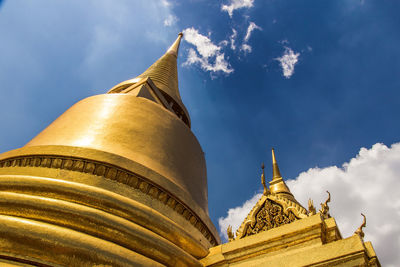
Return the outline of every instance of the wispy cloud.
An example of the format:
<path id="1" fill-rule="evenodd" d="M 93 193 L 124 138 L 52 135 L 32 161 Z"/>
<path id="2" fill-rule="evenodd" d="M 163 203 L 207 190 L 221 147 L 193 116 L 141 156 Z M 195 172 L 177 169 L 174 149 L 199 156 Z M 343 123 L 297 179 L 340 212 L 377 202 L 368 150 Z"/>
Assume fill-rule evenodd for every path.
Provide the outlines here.
<path id="1" fill-rule="evenodd" d="M 241 46 L 240 50 L 246 53 L 250 53 L 252 50 L 252 48 L 248 43 L 249 40 L 253 31 L 256 30 L 262 30 L 262 28 L 257 25 L 253 22 L 250 22 L 250 23 L 247 29 L 242 46 Z"/>
<path id="2" fill-rule="evenodd" d="M 244 42 L 246 42 L 246 44 L 249 40 L 253 31 L 256 30 L 262 30 L 262 28 L 257 25 L 253 22 L 250 22 L 249 26 L 248 26 L 246 34 L 244 38 Z"/>
<path id="3" fill-rule="evenodd" d="M 167 0 L 161 0 L 161 4 L 166 7 L 172 6 L 171 5 L 171 3 Z"/>
<path id="4" fill-rule="evenodd" d="M 283 40 L 278 41 L 278 43 L 283 44 L 281 45 L 285 45 L 289 44 L 289 41 L 287 39 L 283 39 Z"/>
<path id="5" fill-rule="evenodd" d="M 221 46 L 215 45 L 210 39 L 210 38 L 201 34 L 195 29 L 193 28 L 188 28 L 183 31 L 184 36 L 184 40 L 196 47 L 196 51 L 192 48 L 189 49 L 188 57 L 186 61 L 183 65 L 187 66 L 194 64 L 200 64 L 201 68 L 207 71 L 214 72 L 221 71 L 228 74 L 234 71 L 233 70 L 230 65 L 225 58 L 224 53 L 221 52 Z"/>
<path id="6" fill-rule="evenodd" d="M 225 40 L 221 41 L 218 43 L 218 46 L 223 47 L 227 46 L 229 43 L 229 41 Z"/>
<path id="7" fill-rule="evenodd" d="M 201 34 L 197 30 L 192 27 L 193 28 L 188 28 L 183 31 L 184 40 L 196 46 L 197 50 L 202 57 L 207 58 L 214 56 L 221 48 L 213 43 L 210 39 L 210 38 Z"/>
<path id="8" fill-rule="evenodd" d="M 167 27 L 174 25 L 178 20 L 178 19 L 175 15 L 169 14 L 167 18 L 164 21 L 164 26 L 168 26 Z"/>
<path id="9" fill-rule="evenodd" d="M 326 197 L 326 189 L 331 193 L 330 212 L 337 222 L 339 229 L 345 238 L 353 234 L 362 221 L 361 212 L 367 216 L 367 226 L 365 230 L 365 240 L 370 240 L 377 251 L 382 266 L 397 266 L 400 261 L 400 224 L 400 196 L 398 192 L 400 185 L 400 143 L 393 144 L 390 148 L 377 142 L 371 149 L 361 148 L 357 156 L 343 164 L 341 168 L 334 166 L 323 168 L 312 168 L 300 174 L 296 179 L 286 181 L 296 199 L 306 207 L 309 198 L 313 199 L 315 204 L 323 202 Z M 218 219 L 221 235 L 226 239 L 226 230 L 228 225 L 233 225 L 233 231 L 237 229 L 261 195 L 257 194 L 241 206 L 229 209 L 226 217 Z"/>
<path id="10" fill-rule="evenodd" d="M 230 0 L 230 3 L 226 5 L 222 4 L 221 9 L 223 11 L 229 12 L 228 13 L 231 18 L 233 14 L 233 11 L 239 9 L 244 8 L 248 8 L 253 7 L 254 0 Z"/>
<path id="11" fill-rule="evenodd" d="M 242 43 L 241 49 L 240 47 L 241 51 L 242 51 L 246 53 L 250 53 L 252 51 L 252 47 L 249 45 L 245 43 L 243 45 Z"/>
<path id="12" fill-rule="evenodd" d="M 294 52 L 291 48 L 287 47 L 285 47 L 285 49 L 284 54 L 280 57 L 276 58 L 276 60 L 280 62 L 280 65 L 282 69 L 283 73 L 284 76 L 288 79 L 292 76 L 294 72 L 294 68 L 298 61 L 298 59 L 300 55 L 300 53 L 294 53 Z"/>
<path id="13" fill-rule="evenodd" d="M 236 49 L 235 40 L 237 36 L 237 32 L 236 30 L 232 28 L 232 34 L 229 38 L 231 46 L 230 44 L 230 46 L 232 50 L 235 50 Z"/>

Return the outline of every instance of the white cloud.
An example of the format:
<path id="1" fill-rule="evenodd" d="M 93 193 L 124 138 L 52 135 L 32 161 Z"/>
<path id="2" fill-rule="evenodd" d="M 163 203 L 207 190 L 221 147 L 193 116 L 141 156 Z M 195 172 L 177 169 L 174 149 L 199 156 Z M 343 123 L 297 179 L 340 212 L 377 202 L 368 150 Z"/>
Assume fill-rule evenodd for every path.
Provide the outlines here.
<path id="1" fill-rule="evenodd" d="M 251 35 L 254 30 L 262 30 L 262 28 L 257 25 L 253 22 L 250 22 L 249 26 L 248 26 L 246 34 L 244 38 L 244 41 L 240 49 L 242 51 L 246 53 L 250 53 L 252 51 L 252 47 L 248 44 L 249 38 L 250 40 Z"/>
<path id="2" fill-rule="evenodd" d="M 196 47 L 197 52 L 192 48 L 189 49 L 188 57 L 186 61 L 183 65 L 187 66 L 194 64 L 200 64 L 201 68 L 207 71 L 214 72 L 221 71 L 230 74 L 233 70 L 228 63 L 225 58 L 224 53 L 221 52 L 221 47 L 214 44 L 210 39 L 210 38 L 199 33 L 196 29 L 192 28 L 188 28 L 183 31 L 184 36 L 184 40 Z"/>
<path id="3" fill-rule="evenodd" d="M 256 203 L 261 197 L 263 195 L 260 193 L 256 193 L 252 198 L 248 200 L 241 206 L 236 207 L 228 210 L 228 216 L 219 218 L 218 223 L 219 223 L 220 233 L 225 240 L 229 239 L 228 238 L 227 233 L 227 229 L 229 225 L 233 227 L 231 228 L 235 231 L 237 230 L 245 218 Z"/>
<path id="4" fill-rule="evenodd" d="M 300 174 L 296 179 L 287 181 L 289 188 L 299 202 L 306 208 L 309 197 L 313 199 L 316 207 L 327 198 L 326 189 L 331 193 L 330 212 L 335 219 L 344 238 L 348 237 L 353 234 L 362 221 L 361 212 L 367 216 L 367 226 L 364 230 L 365 234 L 364 240 L 372 242 L 382 266 L 396 266 L 400 260 L 400 227 L 399 223 L 400 219 L 400 143 L 394 144 L 389 148 L 383 144 L 377 143 L 371 149 L 361 148 L 358 155 L 342 165 L 341 168 L 334 166 L 323 168 L 312 168 Z M 259 198 L 261 194 L 257 194 L 247 201 L 240 207 L 229 209 L 227 217 L 219 219 L 221 235 L 226 239 L 226 229 L 228 225 L 232 225 L 235 231 Z"/>
<path id="5" fill-rule="evenodd" d="M 382 266 L 395 265 L 400 261 L 398 253 L 400 249 L 400 210 L 400 143 L 393 144 L 390 148 L 380 143 L 374 145 L 371 149 L 361 148 L 358 155 L 340 168 L 334 166 L 322 169 L 314 168 L 302 173 L 294 180 L 287 182 L 292 192 L 301 203 L 306 204 L 309 196 L 317 203 L 323 201 L 325 190 L 329 190 L 332 195 L 332 200 L 330 206 L 331 213 L 336 219 L 343 236 L 350 236 L 360 224 L 362 220 L 360 213 L 364 213 L 367 217 L 367 226 L 365 230 L 365 240 L 371 240 L 377 251 Z"/>
<path id="6" fill-rule="evenodd" d="M 174 25 L 178 20 L 178 19 L 175 15 L 169 14 L 167 18 L 164 21 L 164 26 L 168 26 L 166 27 Z"/>
<path id="7" fill-rule="evenodd" d="M 222 54 L 218 53 L 215 57 L 215 63 L 213 64 L 208 61 L 208 58 L 202 57 L 198 55 L 196 51 L 192 48 L 190 48 L 189 51 L 187 60 L 182 65 L 187 66 L 198 63 L 201 67 L 204 70 L 212 72 L 216 72 L 221 71 L 228 74 L 234 71 L 231 67 L 230 69 L 229 63 L 225 60 L 223 52 Z"/>
<path id="8" fill-rule="evenodd" d="M 241 50 L 244 51 L 246 53 L 250 53 L 252 51 L 252 47 L 249 45 L 245 43 L 243 45 L 242 43 Z"/>
<path id="9" fill-rule="evenodd" d="M 231 47 L 232 50 L 235 50 L 236 49 L 235 40 L 237 36 L 237 32 L 236 30 L 232 28 L 232 32 L 233 32 L 229 39 L 230 39 Z"/>
<path id="10" fill-rule="evenodd" d="M 214 56 L 221 49 L 217 45 L 213 44 L 209 37 L 205 36 L 201 34 L 195 29 L 192 27 L 193 28 L 188 28 L 183 31 L 184 36 L 184 40 L 196 46 L 197 50 L 202 57 L 207 58 Z"/>
<path id="11" fill-rule="evenodd" d="M 224 40 L 218 43 L 220 44 L 217 45 L 221 46 L 225 46 L 224 47 L 228 45 L 230 43 L 226 40 Z"/>
<path id="12" fill-rule="evenodd" d="M 254 0 L 230 0 L 230 3 L 227 5 L 222 5 L 220 10 L 228 12 L 229 16 L 232 17 L 233 13 L 233 11 L 242 8 L 248 8 L 253 7 L 253 4 Z"/>
<path id="13" fill-rule="evenodd" d="M 258 29 L 256 30 L 262 30 L 262 28 L 257 25 L 253 22 L 250 22 L 250 23 L 247 30 L 244 40 L 244 42 L 246 42 L 247 43 L 251 36 L 251 34 L 254 30 Z"/>
<path id="14" fill-rule="evenodd" d="M 167 0 L 161 0 L 161 4 L 165 7 L 167 7 L 171 6 L 171 3 Z"/>
<path id="15" fill-rule="evenodd" d="M 298 61 L 298 57 L 300 56 L 300 53 L 294 53 L 294 52 L 291 48 L 287 47 L 285 47 L 285 49 L 284 54 L 280 57 L 275 59 L 279 61 L 282 68 L 283 74 L 288 79 L 293 75 L 295 66 Z"/>

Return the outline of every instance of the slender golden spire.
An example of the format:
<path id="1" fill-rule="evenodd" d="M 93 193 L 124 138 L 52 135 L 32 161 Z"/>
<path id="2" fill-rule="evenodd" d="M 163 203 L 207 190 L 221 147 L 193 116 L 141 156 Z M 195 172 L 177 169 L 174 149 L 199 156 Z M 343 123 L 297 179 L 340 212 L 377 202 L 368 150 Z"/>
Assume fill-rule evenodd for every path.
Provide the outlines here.
<path id="1" fill-rule="evenodd" d="M 280 178 L 282 177 L 280 173 L 280 171 L 277 163 L 276 160 L 274 149 L 272 147 L 272 156 L 273 172 L 273 179 Z"/>
<path id="2" fill-rule="evenodd" d="M 180 33 L 175 41 L 163 56 L 152 65 L 144 72 L 136 78 L 145 78 L 150 77 L 157 87 L 165 93 L 171 97 L 177 102 L 181 102 L 178 85 L 177 60 L 179 49 L 180 42 L 183 35 L 184 34 Z"/>
<path id="3" fill-rule="evenodd" d="M 283 179 L 280 173 L 280 172 L 276 159 L 274 150 L 272 147 L 272 158 L 273 176 L 272 180 L 270 183 L 270 192 L 272 193 L 279 194 L 281 193 L 289 195 L 293 198 L 293 196 L 290 191 Z"/>
<path id="4" fill-rule="evenodd" d="M 110 89 L 107 93 L 127 93 L 131 92 L 128 87 L 134 85 L 144 79 L 150 78 L 157 88 L 162 92 L 163 96 L 177 115 L 184 118 L 183 120 L 188 122 L 190 126 L 190 120 L 189 115 L 184 105 L 181 100 L 178 85 L 177 58 L 180 44 L 183 34 L 179 33 L 177 38 L 164 55 L 153 64 L 144 72 L 135 78 L 124 81 Z"/>
<path id="5" fill-rule="evenodd" d="M 181 33 L 178 34 L 178 37 L 175 41 L 167 51 L 167 53 L 174 55 L 177 57 L 178 55 L 180 43 L 181 39 L 183 35 L 182 31 Z"/>

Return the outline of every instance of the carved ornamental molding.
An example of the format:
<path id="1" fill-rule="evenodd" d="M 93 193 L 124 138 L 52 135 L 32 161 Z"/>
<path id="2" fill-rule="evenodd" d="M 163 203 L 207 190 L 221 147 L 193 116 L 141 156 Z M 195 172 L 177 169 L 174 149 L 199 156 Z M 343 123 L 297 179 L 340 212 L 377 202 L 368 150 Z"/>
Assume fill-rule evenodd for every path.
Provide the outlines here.
<path id="1" fill-rule="evenodd" d="M 269 199 L 267 199 L 259 210 L 255 213 L 255 220 L 247 223 L 241 236 L 241 238 L 274 228 L 278 227 L 282 225 L 290 223 L 298 219 L 291 210 L 285 214 L 283 206 Z"/>
<path id="2" fill-rule="evenodd" d="M 235 240 L 248 236 L 256 234 L 260 232 L 269 230 L 289 223 L 307 217 L 307 211 L 299 204 L 286 198 L 274 194 L 270 194 L 267 196 L 263 195 L 261 198 L 253 208 L 237 231 Z"/>
<path id="3" fill-rule="evenodd" d="M 65 157 L 50 155 L 32 155 L 28 156 L 22 156 L 5 159 L 0 161 L 0 168 L 17 167 L 37 167 L 57 169 L 62 169 L 90 174 L 103 177 L 129 186 L 132 188 L 137 189 L 150 196 L 160 201 L 174 210 L 188 221 L 201 232 L 206 239 L 215 247 L 218 243 L 215 238 L 207 227 L 195 213 L 188 207 L 168 192 L 159 186 L 150 182 L 149 180 L 137 174 L 122 168 L 107 163 L 76 157 Z"/>

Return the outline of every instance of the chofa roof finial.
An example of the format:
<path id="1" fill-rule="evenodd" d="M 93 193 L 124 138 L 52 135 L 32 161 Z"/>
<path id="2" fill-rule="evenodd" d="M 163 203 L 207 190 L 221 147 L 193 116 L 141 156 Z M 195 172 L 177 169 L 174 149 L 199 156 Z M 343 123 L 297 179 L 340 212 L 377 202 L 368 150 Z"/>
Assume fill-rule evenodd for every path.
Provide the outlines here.
<path id="1" fill-rule="evenodd" d="M 366 217 L 365 215 L 361 213 L 361 214 L 363 217 L 363 222 L 360 227 L 356 230 L 354 234 L 361 236 L 359 237 L 362 238 L 363 238 L 365 234 L 364 235 L 363 228 L 366 227 Z"/>
<path id="2" fill-rule="evenodd" d="M 261 164 L 262 171 L 261 178 L 261 182 L 263 186 L 263 193 L 264 195 L 268 195 L 270 193 L 268 188 L 267 187 L 265 179 L 265 173 L 264 169 L 265 167 L 264 163 Z"/>

